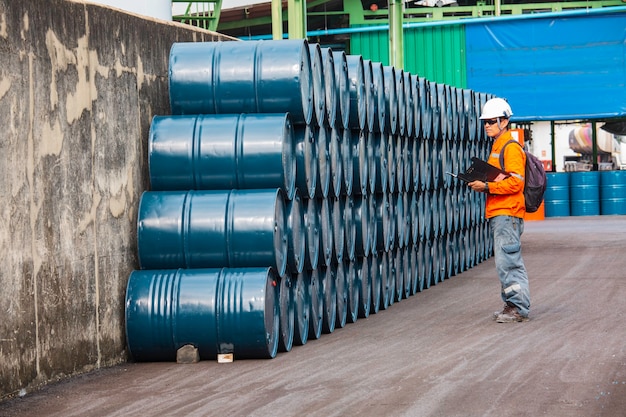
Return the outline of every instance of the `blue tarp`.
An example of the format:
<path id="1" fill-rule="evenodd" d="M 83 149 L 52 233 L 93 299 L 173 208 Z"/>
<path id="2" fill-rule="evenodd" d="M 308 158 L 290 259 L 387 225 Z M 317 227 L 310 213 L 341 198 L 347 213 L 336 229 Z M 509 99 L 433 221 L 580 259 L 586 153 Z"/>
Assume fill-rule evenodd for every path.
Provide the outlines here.
<path id="1" fill-rule="evenodd" d="M 626 13 L 577 15 L 556 17 L 511 19 L 466 25 L 467 87 L 475 91 L 491 93 L 509 100 L 515 114 L 514 120 L 523 121 L 593 119 L 603 119 L 626 116 Z"/>

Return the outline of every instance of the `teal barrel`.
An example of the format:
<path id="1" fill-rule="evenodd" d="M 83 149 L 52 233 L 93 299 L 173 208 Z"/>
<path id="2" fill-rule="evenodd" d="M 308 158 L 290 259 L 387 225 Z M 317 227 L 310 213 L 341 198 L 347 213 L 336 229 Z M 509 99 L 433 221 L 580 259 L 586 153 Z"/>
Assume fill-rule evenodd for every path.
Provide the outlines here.
<path id="1" fill-rule="evenodd" d="M 303 203 L 298 190 L 297 189 L 293 199 L 286 202 L 287 232 L 288 241 L 287 262 L 287 267 L 291 273 L 301 273 L 305 265 L 306 237 L 306 231 L 304 222 Z"/>
<path id="2" fill-rule="evenodd" d="M 191 344 L 197 348 L 201 359 L 215 359 L 219 353 L 233 353 L 236 359 L 274 358 L 277 354 L 279 337 L 279 286 L 278 277 L 272 268 L 239 268 L 150 270 L 133 271 L 130 275 L 126 291 L 125 315 L 126 337 L 130 354 L 135 361 L 175 361 L 178 348 Z"/>
<path id="3" fill-rule="evenodd" d="M 345 241 L 344 258 L 348 260 L 353 260 L 356 255 L 357 225 L 355 218 L 355 204 L 353 196 L 349 195 L 343 195 L 338 198 L 342 200 L 343 210 L 343 217 Z"/>
<path id="4" fill-rule="evenodd" d="M 296 170 L 296 187 L 303 193 L 302 197 L 311 198 L 315 197 L 316 193 L 318 173 L 317 152 L 317 130 L 314 125 L 304 125 L 295 127 L 294 131 Z"/>
<path id="5" fill-rule="evenodd" d="M 398 124 L 396 133 L 402 136 L 406 134 L 406 96 L 405 87 L 404 70 L 399 68 L 395 68 L 396 86 L 396 91 L 398 118 Z"/>
<path id="6" fill-rule="evenodd" d="M 369 265 L 370 274 L 371 282 L 371 292 L 370 296 L 371 302 L 370 309 L 370 313 L 377 314 L 380 309 L 381 298 L 382 282 L 381 258 L 377 252 L 373 252 L 370 256 L 367 257 Z"/>
<path id="7" fill-rule="evenodd" d="M 328 334 L 334 332 L 337 318 L 337 293 L 336 270 L 332 266 L 321 266 L 319 269 L 319 275 L 322 283 L 323 293 L 322 333 Z"/>
<path id="8" fill-rule="evenodd" d="M 343 173 L 343 182 L 341 190 L 341 195 L 352 195 L 354 186 L 354 173 L 355 169 L 353 166 L 353 147 L 351 130 L 349 129 L 340 128 L 341 132 L 341 150 Z"/>
<path id="9" fill-rule="evenodd" d="M 343 328 L 347 324 L 348 304 L 348 277 L 346 273 L 345 262 L 333 263 L 328 268 L 332 268 L 336 283 L 336 306 L 337 307 L 335 328 Z"/>
<path id="10" fill-rule="evenodd" d="M 373 83 L 372 90 L 375 100 L 375 109 L 374 128 L 374 132 L 385 132 L 387 127 L 386 122 L 387 112 L 386 108 L 383 64 L 379 62 L 372 62 L 372 79 Z"/>
<path id="11" fill-rule="evenodd" d="M 372 279 L 369 259 L 366 257 L 359 257 L 355 259 L 356 265 L 356 270 L 358 278 L 359 299 L 358 304 L 358 318 L 368 318 L 371 310 L 371 293 Z"/>
<path id="12" fill-rule="evenodd" d="M 350 80 L 348 74 L 348 65 L 346 55 L 344 51 L 332 51 L 333 55 L 335 72 L 335 83 L 337 90 L 337 94 L 336 102 L 337 106 L 335 124 L 345 129 L 349 129 L 350 107 Z"/>
<path id="13" fill-rule="evenodd" d="M 326 115 L 326 121 L 331 126 L 337 126 L 336 120 L 338 107 L 337 96 L 336 75 L 333 52 L 331 48 L 326 47 L 321 49 L 323 63 L 324 79 L 324 87 Z"/>
<path id="14" fill-rule="evenodd" d="M 570 172 L 570 208 L 572 216 L 587 216 L 600 214 L 600 176 L 598 171 L 584 171 L 580 172 Z"/>
<path id="15" fill-rule="evenodd" d="M 359 275 L 357 261 L 355 260 L 346 262 L 345 266 L 346 266 L 345 272 L 347 277 L 348 286 L 348 290 L 347 307 L 348 305 L 347 320 L 348 323 L 354 323 L 358 320 L 360 288 Z"/>
<path id="16" fill-rule="evenodd" d="M 391 258 L 391 252 L 387 251 L 378 251 L 379 262 L 380 266 L 379 267 L 381 276 L 380 279 L 380 289 L 378 292 L 380 296 L 379 309 L 385 310 L 389 308 L 390 304 L 391 295 L 390 290 L 390 283 L 392 279 L 393 269 L 393 261 Z"/>
<path id="17" fill-rule="evenodd" d="M 570 173 L 556 173 L 548 172 L 546 175 L 547 184 L 544 196 L 544 203 L 545 217 L 559 217 L 570 216 Z"/>
<path id="18" fill-rule="evenodd" d="M 619 170 L 617 171 L 601 171 L 600 176 L 600 199 L 601 215 L 622 215 L 626 214 L 626 171 Z"/>
<path id="19" fill-rule="evenodd" d="M 155 191 L 188 190 L 193 189 L 204 190 L 282 188 L 289 199 L 293 197 L 296 181 L 296 157 L 294 133 L 289 114 L 284 114 L 260 114 L 155 116 L 152 121 L 149 135 L 148 156 L 151 189 Z"/>
<path id="20" fill-rule="evenodd" d="M 368 199 L 372 198 L 372 196 L 364 195 L 357 195 L 352 198 L 354 203 L 353 214 L 354 224 L 356 233 L 355 248 L 355 252 L 356 256 L 367 256 L 371 251 L 371 234 L 369 229 L 370 223 L 369 203 Z"/>
<path id="21" fill-rule="evenodd" d="M 317 143 L 317 155 L 313 155 L 314 159 L 317 164 L 317 178 L 316 197 L 321 197 L 325 198 L 330 194 L 331 182 L 331 156 L 331 137 L 332 131 L 330 127 L 327 126 L 316 129 L 317 135 L 315 139 Z"/>
<path id="22" fill-rule="evenodd" d="M 364 75 L 364 83 L 366 102 L 366 123 L 365 130 L 373 133 L 377 118 L 376 109 L 376 99 L 374 86 L 372 61 L 367 59 L 363 59 Z"/>
<path id="23" fill-rule="evenodd" d="M 364 79 L 365 77 L 363 59 L 361 55 L 347 55 L 348 74 L 349 80 L 350 104 L 349 129 L 364 129 L 366 125 L 367 112 L 366 105 L 366 96 Z"/>
<path id="24" fill-rule="evenodd" d="M 306 239 L 306 246 L 304 267 L 308 269 L 316 269 L 318 266 L 321 247 L 321 228 L 317 200 L 305 198 L 302 201 L 305 233 Z"/>
<path id="25" fill-rule="evenodd" d="M 310 286 L 304 275 L 308 272 L 303 271 L 302 273 L 292 275 L 291 279 L 294 302 L 294 331 L 293 344 L 300 346 L 306 344 L 308 340 L 310 313 L 310 300 L 311 296 L 310 291 Z"/>
<path id="26" fill-rule="evenodd" d="M 286 275 L 278 279 L 280 288 L 279 291 L 279 339 L 278 348 L 280 352 L 288 352 L 292 350 L 294 339 L 295 315 L 295 305 L 293 285 L 291 274 L 286 274 Z"/>
<path id="27" fill-rule="evenodd" d="M 329 152 L 330 174 L 330 188 L 329 193 L 336 197 L 341 195 L 345 185 L 343 178 L 343 159 L 344 148 L 343 137 L 343 129 L 334 126 L 329 128 L 330 133 Z"/>
<path id="28" fill-rule="evenodd" d="M 340 262 L 343 260 L 346 253 L 346 225 L 344 220 L 345 208 L 345 199 L 338 197 L 329 198 L 329 205 L 331 216 L 331 224 L 333 236 L 333 262 Z"/>
<path id="29" fill-rule="evenodd" d="M 324 64 L 320 45 L 316 43 L 309 43 L 309 48 L 311 64 L 311 70 L 313 89 L 313 118 L 317 125 L 317 126 L 322 127 L 327 125 L 326 120 L 326 100 L 325 89 Z"/>
<path id="30" fill-rule="evenodd" d="M 412 137 L 414 132 L 414 101 L 413 94 L 415 90 L 415 86 L 414 77 L 410 72 L 404 71 L 404 82 L 406 114 L 406 120 L 405 135 L 408 137 Z"/>
<path id="31" fill-rule="evenodd" d="M 351 129 L 352 161 L 349 166 L 352 170 L 353 184 L 353 194 L 367 194 L 369 185 L 369 166 L 370 162 L 367 155 L 368 147 L 369 133 L 364 130 Z"/>
<path id="32" fill-rule="evenodd" d="M 383 66 L 384 89 L 385 95 L 386 117 L 385 124 L 387 133 L 396 134 L 398 130 L 398 102 L 396 80 L 396 69 L 392 66 Z"/>
<path id="33" fill-rule="evenodd" d="M 280 276 L 285 275 L 288 244 L 287 218 L 283 194 L 280 189 L 265 190 L 197 191 L 149 191 L 142 194 L 139 204 L 137 233 L 138 255 L 141 269 L 245 267 L 274 267 Z"/>
<path id="34" fill-rule="evenodd" d="M 316 199 L 320 231 L 320 263 L 327 266 L 330 265 L 334 252 L 334 234 L 332 220 L 331 202 L 326 198 L 322 198 L 320 199 Z"/>
<path id="35" fill-rule="evenodd" d="M 319 272 L 321 268 L 309 271 L 305 270 L 305 277 L 307 285 L 310 287 L 309 294 L 310 292 L 310 309 L 309 330 L 308 339 L 319 339 L 321 336 L 323 328 L 324 292 L 322 278 Z"/>
<path id="36" fill-rule="evenodd" d="M 170 49 L 169 62 L 169 89 L 171 113 L 175 115 L 188 114 L 290 113 L 293 122 L 299 124 L 310 124 L 313 117 L 313 84 L 309 46 L 307 40 L 282 40 L 278 41 L 216 42 L 202 42 L 174 43 Z"/>

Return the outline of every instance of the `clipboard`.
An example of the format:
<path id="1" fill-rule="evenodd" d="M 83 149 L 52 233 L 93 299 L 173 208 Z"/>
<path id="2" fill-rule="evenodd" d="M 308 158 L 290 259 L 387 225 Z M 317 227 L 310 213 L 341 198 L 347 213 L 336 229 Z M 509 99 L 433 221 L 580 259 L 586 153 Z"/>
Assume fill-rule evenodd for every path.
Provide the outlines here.
<path id="1" fill-rule="evenodd" d="M 510 176 L 510 174 L 476 157 L 471 157 L 472 164 L 464 173 L 456 174 L 448 172 L 448 174 L 465 182 L 469 183 L 477 180 L 485 182 L 495 182 L 500 181 Z"/>

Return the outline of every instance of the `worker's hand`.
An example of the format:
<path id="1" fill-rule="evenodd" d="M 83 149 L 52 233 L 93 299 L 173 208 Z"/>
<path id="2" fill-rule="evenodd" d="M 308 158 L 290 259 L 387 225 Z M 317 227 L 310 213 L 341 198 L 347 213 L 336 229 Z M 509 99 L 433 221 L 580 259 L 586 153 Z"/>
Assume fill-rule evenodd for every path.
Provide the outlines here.
<path id="1" fill-rule="evenodd" d="M 485 192 L 486 187 L 486 183 L 482 181 L 473 181 L 467 184 L 473 190 L 477 192 Z"/>

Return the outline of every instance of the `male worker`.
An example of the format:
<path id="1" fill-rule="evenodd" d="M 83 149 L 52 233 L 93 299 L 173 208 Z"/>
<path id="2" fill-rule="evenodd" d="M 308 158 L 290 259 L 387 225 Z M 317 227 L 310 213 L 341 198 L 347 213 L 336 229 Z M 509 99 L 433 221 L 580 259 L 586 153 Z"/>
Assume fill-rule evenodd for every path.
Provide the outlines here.
<path id="1" fill-rule="evenodd" d="M 512 137 L 509 128 L 509 119 L 513 113 L 508 103 L 503 98 L 492 98 L 485 103 L 480 118 L 484 124 L 487 136 L 494 140 L 488 160 L 489 164 L 505 170 L 511 175 L 501 181 L 493 182 L 474 181 L 468 184 L 474 191 L 486 193 L 486 217 L 489 221 L 494 243 L 494 253 L 496 269 L 501 283 L 501 296 L 505 304 L 503 310 L 494 313 L 494 319 L 500 323 L 528 321 L 530 298 L 528 278 L 521 252 L 521 237 L 524 226 L 525 202 L 523 193 L 526 156 L 521 146 L 513 145 L 507 146 L 504 151 L 504 167 L 500 167 L 499 158 L 504 146 Z"/>

